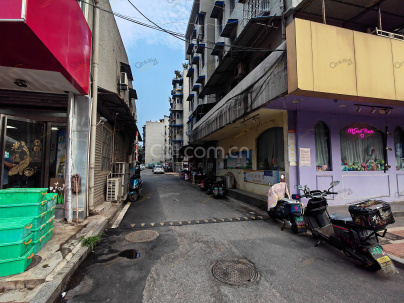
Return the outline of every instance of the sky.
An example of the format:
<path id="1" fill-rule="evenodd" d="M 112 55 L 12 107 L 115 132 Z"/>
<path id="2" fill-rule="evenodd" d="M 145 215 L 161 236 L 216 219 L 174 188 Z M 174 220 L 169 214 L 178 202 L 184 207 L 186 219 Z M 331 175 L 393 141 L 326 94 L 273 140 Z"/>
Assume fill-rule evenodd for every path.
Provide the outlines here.
<path id="1" fill-rule="evenodd" d="M 136 102 L 137 110 L 137 125 L 141 133 L 146 121 L 156 121 L 169 114 L 169 104 L 168 99 L 171 95 L 172 85 L 172 80 L 175 76 L 174 71 L 178 70 L 183 71 L 182 63 L 185 63 L 185 42 L 178 39 L 166 33 L 155 30 L 115 17 L 128 55 L 133 77 L 133 86 L 137 92 L 138 98 Z M 130 0 L 146 17 L 165 29 L 185 34 L 187 24 L 192 6 L 193 0 Z M 151 24 L 135 10 L 127 0 L 110 0 L 113 11 L 133 18 L 144 23 Z"/>

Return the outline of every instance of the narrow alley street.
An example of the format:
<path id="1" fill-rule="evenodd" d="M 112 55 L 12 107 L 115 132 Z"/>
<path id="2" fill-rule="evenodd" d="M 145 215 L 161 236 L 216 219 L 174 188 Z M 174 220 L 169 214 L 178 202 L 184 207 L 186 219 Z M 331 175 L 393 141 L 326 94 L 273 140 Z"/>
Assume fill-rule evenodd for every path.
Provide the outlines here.
<path id="1" fill-rule="evenodd" d="M 110 228 L 103 234 L 102 241 L 81 265 L 65 289 L 66 294 L 59 302 L 255 302 L 402 302 L 403 271 L 388 278 L 380 272 L 376 273 L 364 270 L 342 253 L 325 244 L 314 248 L 316 241 L 308 234 L 295 235 L 290 230 L 280 231 L 281 223 L 267 220 L 265 212 L 237 201 L 228 199 L 215 200 L 189 183 L 179 179 L 177 175 L 152 175 L 149 169 L 141 173 L 144 183 L 142 198 L 130 206 L 118 228 Z M 217 260 L 240 259 L 240 265 L 247 262 L 254 263 L 260 274 L 256 281 L 242 286 L 232 286 L 216 280 L 212 274 L 212 267 Z M 146 230 L 159 233 L 156 239 L 146 242 L 131 242 L 124 239 L 128 234 L 139 230 Z M 147 240 L 139 237 L 138 241 Z"/>

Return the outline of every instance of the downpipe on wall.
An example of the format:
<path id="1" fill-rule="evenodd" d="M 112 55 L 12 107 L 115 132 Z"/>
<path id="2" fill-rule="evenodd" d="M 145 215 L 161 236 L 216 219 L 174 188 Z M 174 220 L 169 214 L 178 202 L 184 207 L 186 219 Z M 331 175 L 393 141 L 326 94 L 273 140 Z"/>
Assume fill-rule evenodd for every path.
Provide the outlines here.
<path id="1" fill-rule="evenodd" d="M 100 14 L 99 5 L 99 0 L 94 0 L 94 15 L 93 38 L 93 71 L 92 94 L 92 107 L 91 124 L 90 147 L 90 163 L 89 186 L 89 194 L 88 205 L 90 212 L 94 207 L 94 191 L 95 161 L 95 147 L 96 139 L 97 117 L 98 88 L 98 78 L 99 42 L 99 18 Z"/>

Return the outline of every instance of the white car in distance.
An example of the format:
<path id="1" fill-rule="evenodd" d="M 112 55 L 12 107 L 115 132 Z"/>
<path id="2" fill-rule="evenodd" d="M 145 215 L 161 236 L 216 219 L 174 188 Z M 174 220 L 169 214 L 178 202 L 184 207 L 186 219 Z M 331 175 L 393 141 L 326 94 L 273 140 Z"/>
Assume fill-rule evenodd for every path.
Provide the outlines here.
<path id="1" fill-rule="evenodd" d="M 160 165 L 156 165 L 153 169 L 153 173 L 156 174 L 156 173 L 160 173 L 164 174 L 165 172 L 162 166 Z"/>

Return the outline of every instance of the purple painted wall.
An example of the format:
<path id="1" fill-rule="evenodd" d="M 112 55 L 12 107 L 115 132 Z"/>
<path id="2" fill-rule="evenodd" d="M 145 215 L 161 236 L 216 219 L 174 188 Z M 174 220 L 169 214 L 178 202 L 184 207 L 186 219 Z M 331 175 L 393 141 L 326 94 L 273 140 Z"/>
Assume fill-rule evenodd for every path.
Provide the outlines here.
<path id="1" fill-rule="evenodd" d="M 340 194 L 329 200 L 329 205 L 339 205 L 363 200 L 368 198 L 382 196 L 379 198 L 389 202 L 401 200 L 404 200 L 404 193 L 398 194 L 403 191 L 404 185 L 404 171 L 397 171 L 395 163 L 394 140 L 394 136 L 388 136 L 387 141 L 387 146 L 393 149 L 387 152 L 388 162 L 392 167 L 385 173 L 382 171 L 342 171 L 341 164 L 340 135 L 340 130 L 354 123 L 366 123 L 384 132 L 386 124 L 385 116 L 379 115 L 370 116 L 353 115 L 347 114 L 347 115 L 328 113 L 304 112 L 299 110 L 296 128 L 298 141 L 297 148 L 311 148 L 311 167 L 302 167 L 298 161 L 299 169 L 299 173 L 297 177 L 298 183 L 305 185 L 312 189 L 325 190 L 330 182 L 338 180 L 342 182 L 334 189 Z M 332 171 L 316 171 L 315 146 L 314 128 L 318 121 L 323 121 L 328 127 L 330 131 L 331 159 Z M 396 126 L 400 126 L 404 129 L 404 122 L 397 118 L 388 118 L 389 132 L 393 133 Z M 291 188 L 295 185 L 290 181 Z"/>
<path id="2" fill-rule="evenodd" d="M 388 163 L 392 166 L 386 173 L 382 171 L 342 171 L 341 162 L 340 139 L 340 130 L 354 123 L 366 123 L 380 130 L 385 134 L 386 120 L 390 134 L 394 133 L 395 127 L 399 126 L 404 130 L 404 106 L 391 106 L 391 114 L 383 115 L 378 112 L 371 114 L 371 106 L 384 106 L 380 104 L 358 103 L 363 106 L 361 111 L 357 112 L 357 102 L 342 100 L 318 98 L 288 95 L 268 103 L 265 107 L 271 109 L 282 109 L 288 111 L 288 124 L 289 130 L 296 130 L 296 148 L 311 148 L 311 167 L 301 167 L 299 161 L 299 153 L 297 167 L 289 166 L 289 181 L 291 194 L 299 192 L 293 187 L 297 184 L 306 185 L 313 189 L 323 190 L 328 188 L 330 182 L 338 180 L 342 182 L 333 190 L 340 194 L 329 198 L 329 205 L 341 205 L 367 199 L 372 197 L 381 196 L 380 199 L 390 202 L 404 200 L 404 170 L 397 171 L 395 161 L 394 136 L 387 136 L 387 146 L 393 150 L 387 152 Z M 314 127 L 318 121 L 323 121 L 330 129 L 331 161 L 333 171 L 316 171 Z"/>

